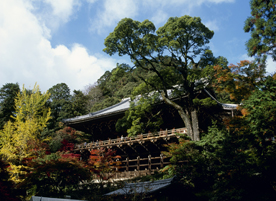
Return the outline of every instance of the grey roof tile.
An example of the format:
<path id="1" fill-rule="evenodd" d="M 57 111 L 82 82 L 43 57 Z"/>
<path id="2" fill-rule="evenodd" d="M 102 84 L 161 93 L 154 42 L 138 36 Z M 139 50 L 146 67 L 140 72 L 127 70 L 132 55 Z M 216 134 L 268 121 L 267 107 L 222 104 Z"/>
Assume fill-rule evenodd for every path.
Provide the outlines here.
<path id="1" fill-rule="evenodd" d="M 123 112 L 129 109 L 130 105 L 130 98 L 126 98 L 121 101 L 121 102 L 107 108 L 91 113 L 90 113 L 86 115 L 79 116 L 72 118 L 64 119 L 63 122 L 66 123 L 70 123 L 72 122 L 85 120 L 102 117 L 102 116 L 106 116 L 117 113 Z"/>
<path id="2" fill-rule="evenodd" d="M 64 119 L 63 122 L 67 124 L 81 122 L 86 121 L 90 121 L 88 120 L 99 118 L 116 114 L 125 112 L 127 110 L 130 108 L 130 104 L 131 100 L 130 98 L 126 98 L 121 101 L 121 102 L 107 108 L 85 115 L 79 116 L 72 118 Z M 204 89 L 205 92 L 214 100 L 220 105 L 221 105 L 224 110 L 234 110 L 237 108 L 238 104 L 229 104 L 221 103 L 214 97 L 209 93 L 207 89 Z M 171 90 L 168 90 L 168 93 L 171 94 Z"/>
<path id="3" fill-rule="evenodd" d="M 107 196 L 118 195 L 133 194 L 137 194 L 135 193 L 141 194 L 145 193 L 146 194 L 152 193 L 168 186 L 171 185 L 173 178 L 168 178 L 170 179 L 166 179 L 152 182 L 146 182 L 132 183 L 128 183 L 122 188 L 111 192 L 104 195 Z"/>

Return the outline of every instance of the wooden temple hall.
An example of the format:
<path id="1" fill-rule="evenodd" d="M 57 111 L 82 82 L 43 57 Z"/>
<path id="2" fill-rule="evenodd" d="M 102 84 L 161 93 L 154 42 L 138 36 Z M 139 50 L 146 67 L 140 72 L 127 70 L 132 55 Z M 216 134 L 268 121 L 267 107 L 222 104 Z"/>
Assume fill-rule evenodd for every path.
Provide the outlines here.
<path id="1" fill-rule="evenodd" d="M 166 145 L 173 142 L 178 142 L 179 134 L 187 134 L 187 130 L 185 129 L 182 121 L 177 112 L 171 108 L 164 109 L 162 114 L 164 123 L 158 132 L 151 133 L 150 131 L 144 134 L 140 134 L 134 137 L 128 137 L 126 132 L 116 132 L 115 125 L 118 119 L 122 118 L 130 106 L 130 98 L 126 98 L 119 103 L 105 109 L 85 115 L 63 120 L 65 124 L 80 131 L 91 134 L 90 142 L 85 142 L 74 147 L 74 151 L 81 154 L 83 159 L 87 158 L 89 156 L 89 152 L 93 149 L 105 148 L 108 149 L 116 150 L 116 155 L 121 155 L 121 164 L 119 170 L 118 167 L 113 175 L 117 179 L 132 178 L 138 176 L 143 176 L 151 174 L 169 164 L 169 158 L 164 157 L 161 151 L 166 151 Z M 235 104 L 222 104 L 218 102 L 223 107 L 219 107 L 230 114 L 238 106 Z M 167 106 L 161 105 L 162 109 Z"/>

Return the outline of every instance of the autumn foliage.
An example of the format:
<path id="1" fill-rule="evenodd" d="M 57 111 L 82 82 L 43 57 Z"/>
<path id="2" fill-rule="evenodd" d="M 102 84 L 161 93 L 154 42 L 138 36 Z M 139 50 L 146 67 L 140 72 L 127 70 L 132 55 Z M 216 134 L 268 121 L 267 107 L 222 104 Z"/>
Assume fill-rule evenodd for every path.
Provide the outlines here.
<path id="1" fill-rule="evenodd" d="M 219 65 L 214 66 L 215 75 L 214 73 L 215 81 L 213 86 L 218 93 L 225 93 L 229 94 L 231 100 L 237 103 L 239 103 L 244 100 L 248 98 L 251 94 L 261 83 L 261 82 L 265 77 L 265 64 L 261 62 L 253 61 L 243 60 L 236 64 L 238 65 L 230 64 L 226 69 Z"/>
<path id="2" fill-rule="evenodd" d="M 90 151 L 90 157 L 88 161 L 88 165 L 90 169 L 93 173 L 97 175 L 97 177 L 101 180 L 108 180 L 112 178 L 113 176 L 111 173 L 117 170 L 116 169 L 117 167 L 118 169 L 121 163 L 119 160 L 121 158 L 119 155 L 115 155 L 116 153 L 117 152 L 110 149 L 98 148 L 100 149 L 94 149 Z"/>

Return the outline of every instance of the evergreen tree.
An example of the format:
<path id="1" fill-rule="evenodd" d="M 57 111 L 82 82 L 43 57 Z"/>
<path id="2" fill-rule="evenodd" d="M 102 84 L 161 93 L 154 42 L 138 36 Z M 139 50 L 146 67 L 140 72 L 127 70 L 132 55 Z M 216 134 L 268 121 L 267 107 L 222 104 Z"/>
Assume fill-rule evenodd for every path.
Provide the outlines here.
<path id="1" fill-rule="evenodd" d="M 2 129 L 5 123 L 9 121 L 13 121 L 12 115 L 13 117 L 14 115 L 15 109 L 15 105 L 14 100 L 20 90 L 18 83 L 14 84 L 15 83 L 8 83 L 4 85 L 3 85 L 1 89 L 0 90 L 0 129 Z"/>
<path id="2" fill-rule="evenodd" d="M 251 32 L 251 37 L 247 43 L 246 43 L 249 56 L 255 56 L 259 57 L 266 54 L 272 56 L 275 61 L 276 59 L 276 40 L 275 42 L 276 34 L 276 7 L 275 9 L 276 1 L 274 0 L 250 0 L 251 10 L 251 16 L 246 20 L 244 28 L 245 32 Z"/>

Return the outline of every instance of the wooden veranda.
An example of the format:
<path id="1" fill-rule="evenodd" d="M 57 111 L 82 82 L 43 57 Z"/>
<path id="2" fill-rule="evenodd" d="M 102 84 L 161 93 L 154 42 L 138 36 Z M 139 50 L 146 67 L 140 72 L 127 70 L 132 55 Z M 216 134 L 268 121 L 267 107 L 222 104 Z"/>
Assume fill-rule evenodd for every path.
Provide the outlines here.
<path id="1" fill-rule="evenodd" d="M 153 133 L 140 134 L 136 136 L 132 137 L 122 137 L 114 139 L 110 139 L 101 141 L 94 141 L 89 143 L 85 143 L 79 144 L 74 147 L 74 151 L 82 153 L 96 149 L 106 148 L 109 149 L 115 149 L 121 152 L 121 159 L 116 159 L 121 161 L 121 165 L 118 167 L 114 167 L 114 171 L 105 174 L 105 178 L 123 179 L 127 179 L 139 176 L 144 176 L 152 174 L 157 171 L 161 169 L 170 163 L 169 158 L 164 156 L 161 152 L 163 147 L 164 143 L 168 144 L 169 143 L 178 141 L 177 139 L 182 135 L 187 135 L 187 128 L 176 128 L 178 129 L 165 130 Z"/>

